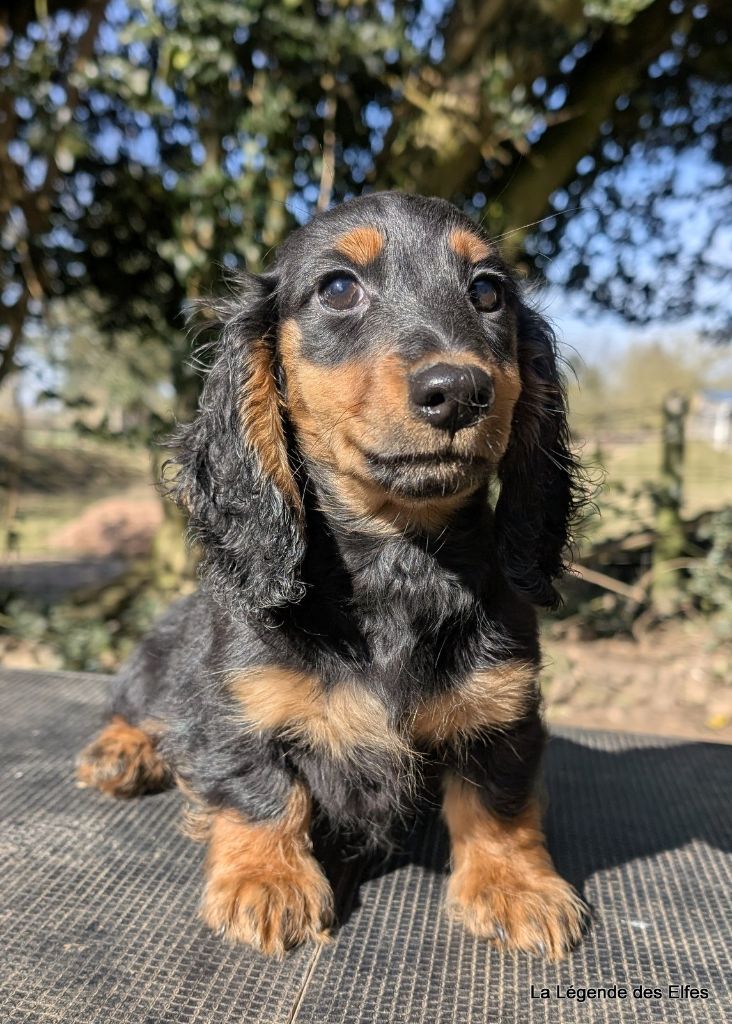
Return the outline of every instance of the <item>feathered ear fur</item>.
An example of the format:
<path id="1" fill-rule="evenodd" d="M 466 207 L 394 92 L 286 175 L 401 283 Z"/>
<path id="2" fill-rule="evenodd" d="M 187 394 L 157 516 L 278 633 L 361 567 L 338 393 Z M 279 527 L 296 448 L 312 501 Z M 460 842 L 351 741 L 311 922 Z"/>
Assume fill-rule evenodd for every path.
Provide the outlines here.
<path id="1" fill-rule="evenodd" d="M 532 309 L 522 305 L 518 327 L 518 351 L 522 388 L 514 413 L 510 441 L 499 468 L 501 489 L 496 508 L 496 530 L 499 554 L 506 578 L 514 589 L 538 605 L 556 607 L 560 600 L 552 582 L 564 571 L 564 552 L 570 541 L 570 528 L 581 499 L 579 467 L 570 450 L 565 395 L 557 365 L 556 344 L 552 330 L 543 318 Z"/>
<path id="2" fill-rule="evenodd" d="M 300 493 L 290 467 L 275 368 L 274 339 L 277 317 L 274 277 L 247 274 L 238 280 L 236 297 L 217 308 L 222 320 L 213 363 L 203 387 L 196 420 L 180 428 L 168 444 L 176 453 L 168 464 L 177 468 L 168 491 L 173 500 L 188 512 L 191 535 L 202 547 L 201 575 L 209 589 L 237 613 L 262 613 L 300 599 L 305 590 L 297 575 L 305 551 Z"/>

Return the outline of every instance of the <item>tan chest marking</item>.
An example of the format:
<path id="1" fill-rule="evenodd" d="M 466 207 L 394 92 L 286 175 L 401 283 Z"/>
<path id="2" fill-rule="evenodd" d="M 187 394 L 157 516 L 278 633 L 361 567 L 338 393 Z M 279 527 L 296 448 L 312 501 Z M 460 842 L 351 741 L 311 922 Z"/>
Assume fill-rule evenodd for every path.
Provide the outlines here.
<path id="1" fill-rule="evenodd" d="M 385 752 L 400 757 L 410 753 L 407 742 L 391 724 L 386 707 L 379 699 L 354 683 L 341 683 L 326 693 L 316 677 L 289 669 L 265 666 L 241 671 L 230 683 L 230 688 L 242 710 L 242 718 L 249 728 L 262 732 L 273 731 L 326 751 L 339 758 L 352 758 L 365 749 Z"/>
<path id="2" fill-rule="evenodd" d="M 394 728 L 384 703 L 357 683 L 342 683 L 327 692 L 315 676 L 276 666 L 261 666 L 242 671 L 232 678 L 229 688 L 241 710 L 241 721 L 252 731 L 276 733 L 326 751 L 338 758 L 354 758 L 364 749 L 388 753 L 400 758 L 412 754 L 411 740 L 434 746 L 459 743 L 489 729 L 505 727 L 518 719 L 529 709 L 535 692 L 537 668 L 528 662 L 514 661 L 502 666 L 476 672 L 458 687 L 425 702 L 414 715 L 405 731 Z"/>
<path id="3" fill-rule="evenodd" d="M 475 672 L 459 686 L 426 701 L 415 715 L 412 732 L 415 740 L 436 746 L 458 743 L 483 731 L 507 726 L 518 719 L 529 709 L 536 686 L 537 668 L 529 662 L 512 661 L 500 666 Z"/>

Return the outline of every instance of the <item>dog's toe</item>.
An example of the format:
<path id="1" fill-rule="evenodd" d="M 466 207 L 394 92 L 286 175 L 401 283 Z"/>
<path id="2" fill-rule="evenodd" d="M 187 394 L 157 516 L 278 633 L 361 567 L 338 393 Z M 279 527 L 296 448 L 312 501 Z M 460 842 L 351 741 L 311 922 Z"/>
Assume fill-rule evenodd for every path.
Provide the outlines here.
<path id="1" fill-rule="evenodd" d="M 329 938 L 328 928 L 332 921 L 333 912 L 331 890 L 320 869 L 315 867 L 312 872 L 304 871 L 298 879 L 288 874 L 278 875 L 274 873 L 269 877 L 219 877 L 210 881 L 205 892 L 201 910 L 202 918 L 209 927 L 222 933 L 229 941 L 248 944 L 268 955 L 282 956 L 286 950 L 305 941 L 326 942 Z"/>
<path id="2" fill-rule="evenodd" d="M 517 873 L 514 877 L 504 877 L 500 883 L 481 890 L 474 889 L 469 878 L 453 877 L 450 888 L 449 909 L 474 934 L 490 939 L 506 948 L 540 955 L 552 960 L 561 959 L 581 938 L 589 916 L 588 908 L 571 886 L 555 873 L 528 879 Z"/>

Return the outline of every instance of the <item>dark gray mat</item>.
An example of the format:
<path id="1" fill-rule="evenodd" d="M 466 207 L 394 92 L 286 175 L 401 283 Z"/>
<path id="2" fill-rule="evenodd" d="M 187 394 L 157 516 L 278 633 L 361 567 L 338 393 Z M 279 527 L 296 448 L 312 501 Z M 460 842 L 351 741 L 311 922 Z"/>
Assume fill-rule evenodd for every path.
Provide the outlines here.
<path id="1" fill-rule="evenodd" d="M 559 866 L 596 908 L 597 920 L 583 945 L 557 968 L 534 958 L 501 954 L 449 923 L 441 907 L 445 850 L 444 836 L 435 821 L 411 838 L 409 850 L 381 866 L 347 865 L 341 874 L 343 921 L 335 942 L 324 949 L 300 948 L 280 963 L 223 944 L 196 921 L 202 851 L 178 833 L 179 797 L 171 793 L 121 805 L 73 787 L 72 760 L 96 728 L 104 689 L 101 677 L 4 671 L 0 675 L 0 1017 L 2 1024 L 46 1022 L 93 1024 L 165 1024 L 175 1022 L 297 1024 L 521 1024 L 525 1021 L 720 1022 L 732 1019 L 730 950 L 732 946 L 732 748 L 620 735 L 564 732 L 552 740 L 548 762 L 550 844 Z M 568 988 L 625 986 L 628 997 L 577 1001 Z M 707 989 L 707 998 L 673 997 L 669 985 Z"/>

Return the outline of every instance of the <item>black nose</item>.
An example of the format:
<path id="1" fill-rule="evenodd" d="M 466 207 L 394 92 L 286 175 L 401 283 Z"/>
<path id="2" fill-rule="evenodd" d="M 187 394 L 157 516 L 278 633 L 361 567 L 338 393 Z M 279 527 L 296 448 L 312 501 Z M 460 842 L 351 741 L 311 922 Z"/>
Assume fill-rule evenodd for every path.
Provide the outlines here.
<path id="1" fill-rule="evenodd" d="M 416 414 L 434 427 L 454 432 L 477 422 L 489 412 L 494 400 L 494 389 L 492 381 L 486 372 L 474 365 L 454 365 L 440 363 L 419 371 L 410 378 L 409 387 L 410 398 Z"/>

